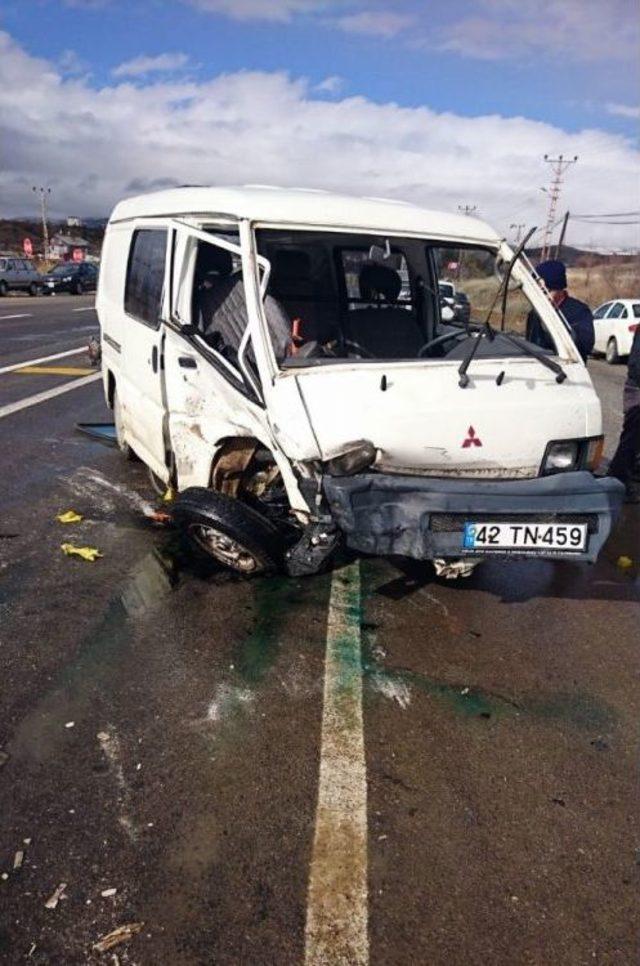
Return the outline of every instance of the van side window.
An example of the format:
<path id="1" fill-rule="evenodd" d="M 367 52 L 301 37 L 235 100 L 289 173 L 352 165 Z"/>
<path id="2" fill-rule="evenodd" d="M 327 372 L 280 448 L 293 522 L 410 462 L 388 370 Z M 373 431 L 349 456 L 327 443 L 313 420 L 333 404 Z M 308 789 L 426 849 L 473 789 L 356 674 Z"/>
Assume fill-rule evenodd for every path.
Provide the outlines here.
<path id="1" fill-rule="evenodd" d="M 240 258 L 231 252 L 200 241 L 198 245 L 193 292 L 193 317 L 199 332 L 207 344 L 236 367 L 238 352 L 248 321 Z"/>
<path id="2" fill-rule="evenodd" d="M 152 229 L 142 229 L 133 232 L 126 278 L 124 306 L 126 313 L 143 322 L 157 328 L 159 322 L 164 286 L 167 231 Z"/>

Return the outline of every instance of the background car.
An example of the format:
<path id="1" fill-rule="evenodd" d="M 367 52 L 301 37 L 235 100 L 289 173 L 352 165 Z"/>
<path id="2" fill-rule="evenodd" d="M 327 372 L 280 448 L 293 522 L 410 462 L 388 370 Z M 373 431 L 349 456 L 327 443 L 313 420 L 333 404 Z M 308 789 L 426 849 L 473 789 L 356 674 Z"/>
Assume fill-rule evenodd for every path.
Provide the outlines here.
<path id="1" fill-rule="evenodd" d="M 53 294 L 61 292 L 70 292 L 77 295 L 90 291 L 95 291 L 97 286 L 98 270 L 94 264 L 87 262 L 76 263 L 72 262 L 58 264 L 49 274 L 44 277 L 44 286 L 43 290 L 45 294 Z"/>
<path id="2" fill-rule="evenodd" d="M 608 364 L 615 364 L 630 353 L 634 333 L 640 323 L 640 299 L 620 299 L 607 302 L 598 307 L 594 313 L 595 342 L 593 353 L 603 353 Z"/>
<path id="3" fill-rule="evenodd" d="M 10 290 L 24 290 L 34 297 L 42 291 L 43 279 L 30 260 L 13 256 L 0 256 L 0 296 L 6 296 Z"/>

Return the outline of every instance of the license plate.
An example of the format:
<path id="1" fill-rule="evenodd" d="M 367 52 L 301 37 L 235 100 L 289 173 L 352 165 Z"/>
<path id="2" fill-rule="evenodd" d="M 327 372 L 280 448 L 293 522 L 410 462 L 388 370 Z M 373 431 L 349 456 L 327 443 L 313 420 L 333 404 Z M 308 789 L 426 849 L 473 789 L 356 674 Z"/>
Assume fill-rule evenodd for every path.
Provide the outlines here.
<path id="1" fill-rule="evenodd" d="M 467 551 L 498 552 L 534 552 L 553 551 L 557 553 L 577 553 L 585 550 L 587 545 L 587 524 L 537 523 L 523 521 L 506 523 L 500 522 L 482 523 L 466 522 L 464 527 L 463 542 L 463 549 Z"/>

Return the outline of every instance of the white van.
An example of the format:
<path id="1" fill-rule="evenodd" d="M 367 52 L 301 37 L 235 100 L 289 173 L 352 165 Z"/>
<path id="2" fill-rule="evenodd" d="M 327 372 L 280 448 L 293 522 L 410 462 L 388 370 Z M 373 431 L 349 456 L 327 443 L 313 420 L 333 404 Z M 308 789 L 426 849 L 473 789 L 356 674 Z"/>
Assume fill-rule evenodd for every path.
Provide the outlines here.
<path id="1" fill-rule="evenodd" d="M 591 475 L 602 449 L 601 405 L 567 328 L 521 251 L 515 255 L 494 230 L 478 220 L 382 199 L 353 198 L 317 191 L 252 186 L 241 188 L 185 187 L 128 199 L 117 204 L 106 230 L 97 300 L 101 328 L 105 396 L 113 410 L 120 448 L 141 458 L 158 478 L 179 492 L 174 515 L 200 547 L 225 564 L 248 575 L 283 566 L 293 575 L 318 571 L 340 539 L 359 552 L 433 560 L 441 574 L 461 575 L 486 555 L 536 556 L 594 561 L 610 531 L 625 492 L 619 482 Z M 453 267 L 471 302 L 471 322 L 456 325 L 441 318 L 439 282 Z M 519 334 L 531 309 L 537 311 L 557 348 L 554 353 L 534 347 Z"/>

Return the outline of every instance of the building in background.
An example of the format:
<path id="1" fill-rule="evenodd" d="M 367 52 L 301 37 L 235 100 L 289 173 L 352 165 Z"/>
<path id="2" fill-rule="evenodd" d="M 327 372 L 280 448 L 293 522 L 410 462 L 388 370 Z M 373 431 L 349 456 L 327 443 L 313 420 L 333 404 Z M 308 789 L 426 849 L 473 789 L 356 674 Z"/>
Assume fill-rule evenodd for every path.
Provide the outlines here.
<path id="1" fill-rule="evenodd" d="M 57 233 L 51 238 L 49 250 L 51 257 L 67 261 L 82 261 L 86 258 L 89 246 L 89 242 L 82 237 Z"/>

